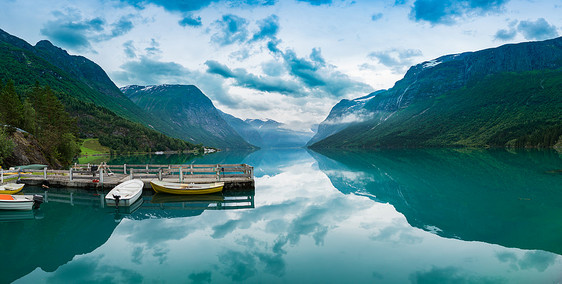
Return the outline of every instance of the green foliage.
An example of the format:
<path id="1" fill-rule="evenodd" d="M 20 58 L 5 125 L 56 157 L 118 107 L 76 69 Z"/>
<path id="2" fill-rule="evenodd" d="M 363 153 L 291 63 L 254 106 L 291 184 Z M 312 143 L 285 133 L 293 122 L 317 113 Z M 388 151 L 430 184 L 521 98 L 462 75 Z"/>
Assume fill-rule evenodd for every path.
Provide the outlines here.
<path id="1" fill-rule="evenodd" d="M 79 152 L 80 154 L 80 147 L 75 136 L 71 132 L 67 132 L 62 134 L 59 141 L 56 146 L 56 153 L 58 154 L 59 160 L 64 161 L 68 164 Z"/>
<path id="2" fill-rule="evenodd" d="M 37 118 L 36 112 L 34 108 L 33 109 L 33 104 L 27 99 L 25 99 L 23 103 L 23 107 L 22 114 L 23 116 L 22 129 L 25 129 L 32 133 L 34 133 L 37 128 L 36 118 Z"/>
<path id="3" fill-rule="evenodd" d="M 15 92 L 21 93 L 31 103 L 35 115 L 24 101 L 19 113 L 24 115 L 24 122 L 16 124 L 33 134 L 44 134 L 43 140 L 47 143 L 54 156 L 61 158 L 66 157 L 72 153 L 62 145 L 75 149 L 71 139 L 62 139 L 60 143 L 56 141 L 59 136 L 48 133 L 48 129 L 54 129 L 62 125 L 65 133 L 69 133 L 78 138 L 98 138 L 101 144 L 111 148 L 114 153 L 139 152 L 151 149 L 155 151 L 176 150 L 185 150 L 194 149 L 194 145 L 188 142 L 166 136 L 137 122 L 133 122 L 123 117 L 136 121 L 151 119 L 137 107 L 138 112 L 132 113 L 128 107 L 135 105 L 126 98 L 115 98 L 101 93 L 75 76 L 71 75 L 43 59 L 36 53 L 26 49 L 22 49 L 9 44 L 0 42 L 0 80 L 12 79 Z M 53 119 L 57 121 L 67 121 L 66 125 L 50 124 L 46 122 Z M 39 86 L 48 86 L 49 97 L 43 97 L 42 92 L 48 91 Z M 65 111 L 73 118 L 69 120 L 61 110 Z M 61 104 L 53 103 L 53 97 L 57 98 Z M 159 122 L 150 122 L 157 127 Z M 49 110 L 54 111 L 51 115 Z"/>
<path id="4" fill-rule="evenodd" d="M 37 138 L 45 149 L 51 154 L 50 158 L 57 159 L 65 165 L 68 165 L 71 161 L 79 152 L 79 148 L 76 140 L 77 132 L 76 123 L 65 110 L 63 105 L 55 95 L 49 86 L 42 88 L 37 85 L 35 85 L 31 92 L 27 95 L 31 99 L 31 103 L 35 112 L 28 111 L 32 114 L 35 114 L 36 127 L 27 131 L 35 134 Z"/>
<path id="5" fill-rule="evenodd" d="M 14 145 L 14 144 L 9 138 L 3 127 L 0 127 L 0 164 L 2 163 L 4 159 L 11 155 Z"/>
<path id="6" fill-rule="evenodd" d="M 99 143 L 99 139 L 90 138 L 84 140 L 80 148 L 80 151 L 81 155 L 99 155 L 110 154 L 111 152 L 110 148 L 103 146 Z"/>
<path id="7" fill-rule="evenodd" d="M 171 131 L 167 133 L 176 137 L 191 141 L 205 141 L 205 145 L 224 148 L 251 148 L 251 146 L 235 131 L 226 123 L 212 104 L 211 100 L 207 97 L 196 87 L 191 85 L 187 86 L 183 85 L 170 85 L 168 86 L 158 86 L 145 91 L 141 88 L 131 88 L 124 91 L 127 96 L 141 108 L 170 124 Z"/>
<path id="8" fill-rule="evenodd" d="M 433 98 L 423 97 L 419 98 L 406 107 L 391 113 L 378 112 L 374 120 L 361 124 L 356 124 L 317 143 L 312 147 L 325 148 L 337 147 L 364 148 L 389 147 L 450 147 L 463 146 L 486 147 L 553 147 L 562 136 L 562 120 L 562 70 L 545 70 L 517 73 L 503 73 L 489 76 L 473 81 L 469 85 L 454 91 L 444 92 L 439 96 Z"/>
<path id="9" fill-rule="evenodd" d="M 1 88 L 0 97 L 0 112 L 2 115 L 0 121 L 2 121 L 6 124 L 14 126 L 20 126 L 23 120 L 22 112 L 23 110 L 23 106 L 18 96 L 14 87 L 14 83 L 11 79 L 6 85 Z"/>

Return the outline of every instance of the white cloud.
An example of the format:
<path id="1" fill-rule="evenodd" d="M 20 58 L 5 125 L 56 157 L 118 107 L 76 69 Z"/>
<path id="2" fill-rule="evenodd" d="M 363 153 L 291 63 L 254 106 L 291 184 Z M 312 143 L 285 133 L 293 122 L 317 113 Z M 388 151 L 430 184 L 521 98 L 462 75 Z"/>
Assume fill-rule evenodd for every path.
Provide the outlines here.
<path id="1" fill-rule="evenodd" d="M 404 1 L 325 1 L 313 1 L 316 5 L 291 1 L 205 1 L 189 6 L 159 1 L 118 1 L 92 0 L 69 2 L 65 0 L 51 0 L 48 6 L 38 4 L 32 0 L 19 0 L 0 3 L 0 26 L 5 30 L 34 44 L 48 35 L 54 36 L 56 31 L 62 32 L 66 18 L 53 15 L 54 11 L 74 11 L 81 17 L 65 27 L 85 27 L 85 33 L 76 35 L 76 47 L 91 46 L 87 49 L 69 49 L 72 54 L 80 53 L 102 66 L 118 85 L 154 83 L 189 83 L 197 85 L 218 104 L 230 109 L 234 113 L 253 118 L 270 118 L 306 128 L 323 120 L 335 102 L 365 95 L 371 90 L 390 88 L 402 76 L 409 66 L 445 55 L 494 47 L 501 43 L 543 38 L 557 35 L 562 23 L 562 8 L 557 1 L 462 1 L 471 5 L 460 9 L 458 5 L 451 11 L 457 13 L 434 19 L 452 19 L 447 25 L 431 24 L 429 14 L 420 14 L 422 6 L 415 8 L 420 21 L 410 18 L 413 5 L 399 5 Z M 232 70 L 245 70 L 246 79 L 260 78 L 270 80 L 261 82 L 272 84 L 271 77 L 286 81 L 297 80 L 304 84 L 301 99 L 262 92 L 256 86 L 206 73 L 205 61 L 218 61 Z M 144 69 L 151 61 L 158 67 L 153 74 L 136 72 Z M 283 54 L 274 53 L 268 47 L 273 42 Z M 506 18 L 519 25 L 506 25 Z M 95 25 L 98 18 L 103 21 L 103 25 Z M 417 4 L 429 2 L 417 0 Z"/>

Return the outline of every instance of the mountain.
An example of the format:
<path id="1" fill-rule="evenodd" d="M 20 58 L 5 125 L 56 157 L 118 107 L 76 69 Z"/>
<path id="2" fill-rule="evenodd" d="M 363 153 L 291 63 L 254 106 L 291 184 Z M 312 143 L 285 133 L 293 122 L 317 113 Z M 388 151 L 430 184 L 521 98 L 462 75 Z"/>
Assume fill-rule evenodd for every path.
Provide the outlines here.
<path id="1" fill-rule="evenodd" d="M 282 123 L 269 119 L 264 120 L 254 119 L 249 119 L 243 120 L 221 111 L 222 116 L 232 128 L 250 144 L 263 148 L 289 148 L 304 147 L 312 135 L 311 133 L 295 131 L 289 129 Z"/>
<path id="2" fill-rule="evenodd" d="M 251 144 L 259 147 L 263 147 L 263 140 L 259 132 L 255 128 L 245 121 L 241 119 L 231 115 L 223 112 L 219 110 L 219 112 L 224 120 L 246 141 Z"/>
<path id="3" fill-rule="evenodd" d="M 286 148 L 303 147 L 310 140 L 312 133 L 303 132 L 287 129 L 284 124 L 270 119 L 263 120 L 257 119 L 248 119 L 244 121 L 259 133 L 263 143 L 256 145 L 263 148 Z"/>
<path id="4" fill-rule="evenodd" d="M 49 41 L 41 41 L 34 46 L 0 29 L 0 80 L 6 81 L 12 80 L 19 94 L 23 97 L 33 89 L 36 84 L 40 86 L 48 86 L 64 104 L 65 108 L 76 120 L 81 138 L 100 137 L 100 143 L 120 152 L 155 150 L 177 150 L 194 147 L 189 143 L 168 137 L 146 127 L 150 123 L 154 128 L 165 129 L 165 124 L 158 118 L 147 113 L 124 96 L 107 75 L 97 64 L 81 56 L 69 55 L 66 51 L 54 46 Z"/>
<path id="5" fill-rule="evenodd" d="M 123 117 L 136 122 L 146 122 L 155 120 L 149 116 L 137 106 L 128 99 L 111 80 L 100 66 L 82 56 L 70 55 L 64 50 L 51 44 L 48 40 L 39 41 L 34 47 L 24 41 L 5 32 L 6 31 L 0 30 L 0 43 L 5 43 L 22 49 L 42 59 L 52 66 L 45 66 L 47 70 L 41 70 L 59 76 L 59 80 L 63 79 L 67 80 L 71 79 L 69 83 L 81 90 L 72 95 L 86 102 L 91 102 L 95 104 L 106 108 Z M 65 87 L 51 86 L 61 91 L 70 91 L 70 87 L 64 88 Z M 64 77 L 61 71 L 63 71 L 69 78 Z M 19 55 L 26 59 L 25 53 Z"/>
<path id="6" fill-rule="evenodd" d="M 378 94 L 385 92 L 387 90 L 381 90 L 372 93 L 366 96 L 351 100 L 344 99 L 334 106 L 325 120 L 319 125 L 316 133 L 306 145 L 311 145 L 319 141 L 344 129 L 354 123 L 362 122 L 371 118 L 372 114 L 368 111 L 364 109 L 365 103 Z"/>
<path id="7" fill-rule="evenodd" d="M 445 56 L 413 66 L 408 71 L 405 76 L 390 89 L 377 92 L 363 100 L 341 101 L 321 125 L 311 147 L 323 148 L 431 147 L 450 146 L 503 147 L 507 146 L 524 147 L 549 147 L 562 144 L 562 117 L 559 112 L 562 107 L 562 97 L 559 92 L 562 81 L 562 37 L 546 41 L 504 45 L 496 48 Z"/>
<path id="8" fill-rule="evenodd" d="M 219 148 L 252 148 L 221 116 L 219 112 L 214 106 L 211 100 L 202 93 L 196 86 L 190 85 L 164 85 L 146 86 L 130 85 L 120 89 L 127 97 L 141 108 L 152 115 L 160 118 L 171 128 L 176 137 L 195 143 L 200 143 Z"/>

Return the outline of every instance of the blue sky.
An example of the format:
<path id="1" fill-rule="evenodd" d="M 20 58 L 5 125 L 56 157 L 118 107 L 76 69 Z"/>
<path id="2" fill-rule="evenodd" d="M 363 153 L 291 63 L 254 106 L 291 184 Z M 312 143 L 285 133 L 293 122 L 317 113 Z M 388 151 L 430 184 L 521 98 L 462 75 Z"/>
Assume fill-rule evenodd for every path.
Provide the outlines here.
<path id="1" fill-rule="evenodd" d="M 307 130 L 324 119 L 333 105 L 342 99 L 356 98 L 377 90 L 389 88 L 402 77 L 410 66 L 444 55 L 495 47 L 503 44 L 546 39 L 558 37 L 562 31 L 562 1 L 514 0 L 382 0 L 204 0 L 182 1 L 150 0 L 86 0 L 80 1 L 52 0 L 48 2 L 33 0 L 3 0 L 0 5 L 0 28 L 33 44 L 45 38 L 73 54 L 83 55 L 101 66 L 118 86 L 133 84 L 143 85 L 173 83 L 197 85 L 221 110 L 242 118 L 275 119 L 294 129 Z"/>

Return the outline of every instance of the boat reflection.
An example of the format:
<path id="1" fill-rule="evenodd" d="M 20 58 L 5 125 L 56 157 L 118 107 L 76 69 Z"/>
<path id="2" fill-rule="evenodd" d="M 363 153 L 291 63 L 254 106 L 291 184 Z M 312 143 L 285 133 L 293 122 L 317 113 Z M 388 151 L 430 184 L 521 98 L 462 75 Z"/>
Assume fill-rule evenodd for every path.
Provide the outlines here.
<path id="1" fill-rule="evenodd" d="M 20 264 L 13 267 L 1 269 L 2 277 L 2 282 L 9 283 L 30 273 L 38 267 L 47 272 L 52 272 L 78 255 L 90 253 L 106 242 L 123 219 L 138 220 L 160 218 L 175 218 L 196 216 L 202 214 L 206 210 L 225 210 L 254 208 L 254 191 L 220 195 L 181 196 L 153 195 L 149 192 L 145 194 L 131 206 L 109 207 L 105 205 L 104 193 L 70 189 L 50 189 L 46 191 L 38 187 L 28 187 L 27 192 L 44 195 L 45 202 L 39 210 L 20 212 L 0 212 L 0 224 L 0 238 L 16 240 L 0 252 L 0 259 L 18 259 Z"/>
<path id="2" fill-rule="evenodd" d="M 0 238 L 7 240 L 15 240 L 0 251 L 0 259 L 9 260 L 17 260 L 18 265 L 7 267 L 0 269 L 2 277 L 1 283 L 10 283 L 33 271 L 38 268 L 47 272 L 52 272 L 56 270 L 62 265 L 69 262 L 77 255 L 90 253 L 103 244 L 108 240 L 118 224 L 114 222 L 112 215 L 99 209 L 99 202 L 95 207 L 88 201 L 89 205 L 79 205 L 85 202 L 82 198 L 74 199 L 72 205 L 69 198 L 59 200 L 65 202 L 56 202 L 57 198 L 52 198 L 37 210 L 26 212 L 19 212 L 29 215 L 7 214 L 0 215 L 0 219 L 11 219 L 11 222 L 0 222 Z M 41 189 L 37 188 L 35 192 L 40 193 Z"/>
<path id="3" fill-rule="evenodd" d="M 43 211 L 35 210 L 0 210 L 0 222 L 10 222 L 27 220 L 42 219 L 44 216 L 42 212 Z"/>
<path id="4" fill-rule="evenodd" d="M 177 209 L 181 208 L 221 210 L 236 209 L 249 209 L 255 207 L 254 200 L 254 192 L 245 192 L 247 193 L 236 194 L 236 195 L 224 193 L 218 194 L 194 195 L 183 195 L 183 196 L 157 193 L 151 198 L 151 203 L 160 208 Z"/>
<path id="5" fill-rule="evenodd" d="M 132 204 L 129 206 L 122 206 L 116 207 L 110 206 L 112 207 L 105 207 L 108 209 L 112 210 L 114 213 L 114 218 L 115 222 L 119 222 L 124 218 L 132 214 L 140 208 L 144 202 L 144 199 L 141 197 Z"/>
<path id="6" fill-rule="evenodd" d="M 255 207 L 254 201 L 255 191 L 243 192 L 215 194 L 198 195 L 182 196 L 157 193 L 153 195 L 143 195 L 142 198 L 144 201 L 141 207 L 130 215 L 125 217 L 137 220 L 160 218 L 172 218 L 191 217 L 200 215 L 206 210 L 223 210 L 250 209 Z"/>

